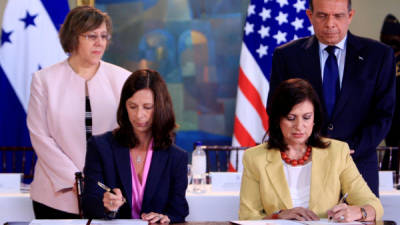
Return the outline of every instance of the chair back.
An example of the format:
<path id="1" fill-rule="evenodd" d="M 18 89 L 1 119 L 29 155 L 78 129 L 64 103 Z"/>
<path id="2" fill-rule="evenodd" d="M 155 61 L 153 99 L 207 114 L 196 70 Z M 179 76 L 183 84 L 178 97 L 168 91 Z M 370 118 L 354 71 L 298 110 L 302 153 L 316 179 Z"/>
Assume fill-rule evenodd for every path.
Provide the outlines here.
<path id="1" fill-rule="evenodd" d="M 394 185 L 398 185 L 399 180 L 400 176 L 400 152 L 399 147 L 385 146 L 378 146 L 377 149 L 378 162 L 378 166 L 379 170 L 385 170 L 394 171 Z M 399 185 L 398 188 L 400 187 Z"/>
<path id="2" fill-rule="evenodd" d="M 231 163 L 233 164 L 234 168 L 238 168 L 240 162 L 239 159 L 239 152 L 245 150 L 250 147 L 238 147 L 226 145 L 202 145 L 202 149 L 205 151 L 206 155 L 207 166 L 206 167 L 207 173 L 209 172 L 216 171 L 220 171 L 224 172 L 229 171 L 230 166 L 228 165 Z M 232 153 L 233 154 L 235 154 L 234 161 L 232 162 L 230 161 Z"/>
<path id="3" fill-rule="evenodd" d="M 23 180 L 24 183 L 29 183 L 33 180 L 34 166 L 37 158 L 32 147 L 18 146 L 0 146 L 0 161 L 1 163 L 0 168 L 0 172 L 7 173 L 24 173 Z"/>
<path id="4" fill-rule="evenodd" d="M 399 170 L 399 147 L 383 146 L 378 146 L 376 150 L 377 150 L 378 160 L 378 164 L 379 170 L 393 170 L 397 172 L 398 174 Z"/>

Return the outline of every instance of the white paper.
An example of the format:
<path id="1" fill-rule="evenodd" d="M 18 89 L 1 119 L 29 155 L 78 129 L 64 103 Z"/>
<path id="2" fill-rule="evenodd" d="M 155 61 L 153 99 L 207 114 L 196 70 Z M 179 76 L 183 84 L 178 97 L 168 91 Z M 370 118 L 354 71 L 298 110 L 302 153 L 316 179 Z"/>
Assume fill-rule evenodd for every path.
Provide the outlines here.
<path id="1" fill-rule="evenodd" d="M 212 191 L 218 192 L 221 191 L 235 191 L 239 192 L 240 190 L 241 181 L 242 173 L 226 172 L 211 172 L 211 187 Z"/>
<path id="2" fill-rule="evenodd" d="M 328 225 L 326 224 L 333 225 L 359 225 L 363 223 L 357 221 L 348 223 L 343 223 L 329 222 L 327 218 L 322 218 L 318 221 L 303 221 L 283 220 L 249 220 L 231 221 L 232 223 L 240 225 Z"/>
<path id="3" fill-rule="evenodd" d="M 242 220 L 238 221 L 230 221 L 231 223 L 241 225 L 302 225 L 304 224 L 295 221 L 289 220 Z"/>
<path id="4" fill-rule="evenodd" d="M 20 173 L 0 173 L 0 192 L 18 192 L 20 191 L 20 187 L 22 174 Z"/>
<path id="5" fill-rule="evenodd" d="M 143 220 L 135 219 L 116 219 L 114 220 L 92 220 L 90 224 L 93 225 L 110 225 L 108 224 L 115 225 L 148 225 L 148 222 Z M 86 225 L 88 221 L 88 219 L 63 220 L 34 220 L 29 224 L 32 225 Z"/>

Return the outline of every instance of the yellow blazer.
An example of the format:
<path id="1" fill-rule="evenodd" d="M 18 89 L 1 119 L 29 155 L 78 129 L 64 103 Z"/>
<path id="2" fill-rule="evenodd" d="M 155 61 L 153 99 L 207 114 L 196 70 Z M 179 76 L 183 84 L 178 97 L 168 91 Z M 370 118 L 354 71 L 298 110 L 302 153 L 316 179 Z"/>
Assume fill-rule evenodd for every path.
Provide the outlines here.
<path id="1" fill-rule="evenodd" d="M 327 218 L 327 211 L 339 202 L 340 194 L 348 193 L 347 203 L 351 205 L 364 205 L 368 204 L 375 208 L 377 220 L 381 219 L 383 212 L 383 208 L 379 200 L 370 189 L 360 174 L 353 161 L 347 143 L 331 139 L 323 139 L 331 143 L 328 148 L 324 149 L 316 148 L 312 148 L 312 165 L 309 208 L 321 218 Z M 243 164 L 244 168 L 241 185 L 239 218 L 242 220 L 258 220 L 279 210 L 293 208 L 292 201 L 287 182 L 284 172 L 283 163 L 278 149 L 271 149 L 267 150 L 267 144 L 265 143 L 254 147 L 245 151 L 243 158 Z"/>

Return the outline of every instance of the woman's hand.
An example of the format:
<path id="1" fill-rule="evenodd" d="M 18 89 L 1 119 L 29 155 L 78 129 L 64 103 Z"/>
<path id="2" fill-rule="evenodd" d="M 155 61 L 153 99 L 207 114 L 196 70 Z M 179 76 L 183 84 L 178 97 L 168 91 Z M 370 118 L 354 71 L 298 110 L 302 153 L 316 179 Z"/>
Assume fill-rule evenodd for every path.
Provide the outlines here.
<path id="1" fill-rule="evenodd" d="M 118 211 L 118 210 L 126 201 L 122 194 L 120 189 L 118 188 L 114 188 L 113 191 L 116 194 L 112 194 L 114 193 L 108 191 L 104 193 L 103 198 L 103 202 L 104 206 L 108 211 L 112 211 L 113 212 Z"/>
<path id="2" fill-rule="evenodd" d="M 149 213 L 142 213 L 141 216 L 142 219 L 148 221 L 150 223 L 155 223 L 159 222 L 161 223 L 165 223 L 169 224 L 170 222 L 170 220 L 167 215 L 160 214 L 158 213 L 151 212 Z"/>
<path id="3" fill-rule="evenodd" d="M 332 219 L 337 222 L 350 222 L 354 221 L 359 220 L 362 218 L 361 211 L 359 206 L 351 206 L 344 203 L 340 203 L 331 209 L 327 211 L 328 217 L 330 219 Z"/>
<path id="4" fill-rule="evenodd" d="M 306 221 L 319 220 L 319 217 L 312 211 L 306 208 L 300 207 L 295 207 L 295 208 L 283 210 L 279 213 L 278 218 L 281 219 L 295 220 L 302 221 Z"/>

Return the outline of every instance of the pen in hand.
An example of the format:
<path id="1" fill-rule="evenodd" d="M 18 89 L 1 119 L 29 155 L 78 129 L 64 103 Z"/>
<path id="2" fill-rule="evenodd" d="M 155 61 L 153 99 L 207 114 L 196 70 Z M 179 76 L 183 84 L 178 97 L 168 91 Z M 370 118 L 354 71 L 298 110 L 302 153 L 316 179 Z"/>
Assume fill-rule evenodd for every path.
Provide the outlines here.
<path id="1" fill-rule="evenodd" d="M 115 195 L 116 193 L 109 187 L 102 183 L 98 181 L 97 184 L 100 187 L 107 192 L 109 192 Z M 115 218 L 116 214 L 118 210 L 112 210 L 110 216 L 113 218 Z M 122 199 L 123 205 L 126 201 L 125 197 L 123 197 L 122 195 Z"/>
<path id="2" fill-rule="evenodd" d="M 345 193 L 342 197 L 339 202 L 339 204 L 341 204 L 345 202 L 348 196 L 348 193 Z M 331 216 L 328 218 L 329 222 L 332 220 L 332 216 Z"/>
<path id="3" fill-rule="evenodd" d="M 116 194 L 111 188 L 102 183 L 98 181 L 97 183 L 99 187 L 100 187 L 104 190 L 108 192 L 111 192 L 112 194 Z M 124 196 L 123 197 L 122 195 L 122 200 L 125 204 L 126 200 Z"/>
<path id="4" fill-rule="evenodd" d="M 110 188 L 104 184 L 98 181 L 97 183 L 99 187 L 100 187 L 104 190 L 108 192 L 115 193 L 110 189 L 112 188 Z"/>

